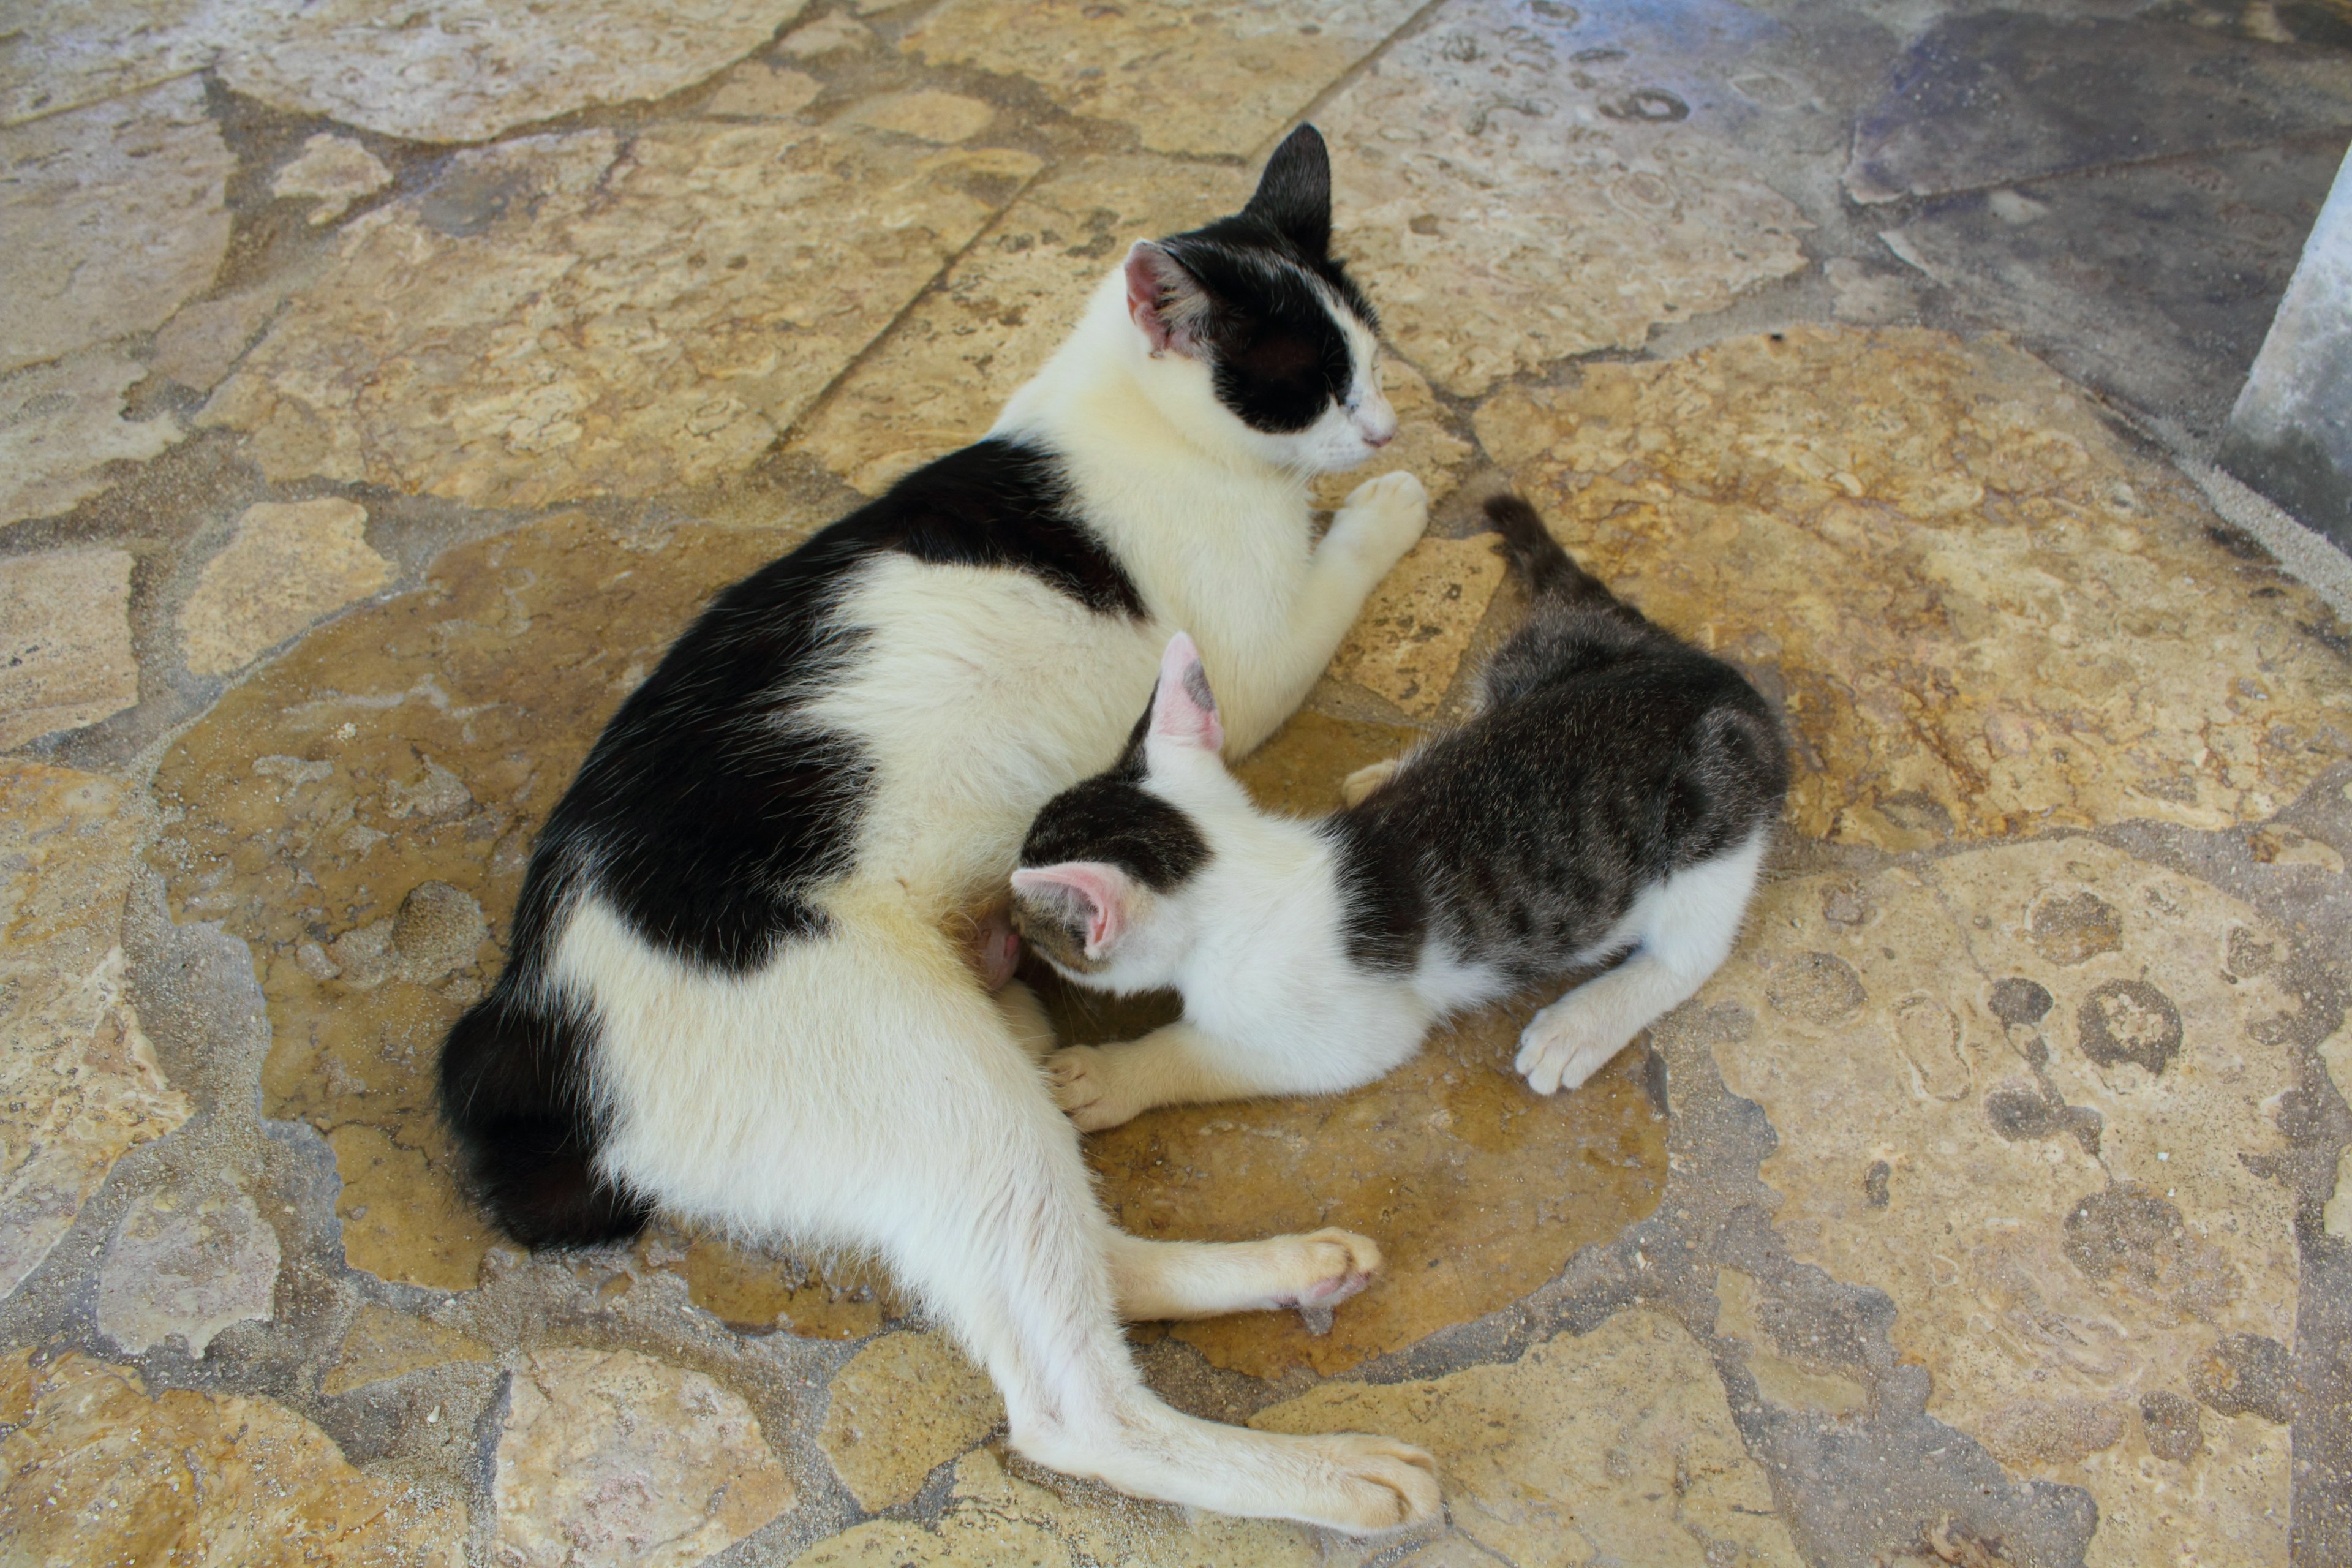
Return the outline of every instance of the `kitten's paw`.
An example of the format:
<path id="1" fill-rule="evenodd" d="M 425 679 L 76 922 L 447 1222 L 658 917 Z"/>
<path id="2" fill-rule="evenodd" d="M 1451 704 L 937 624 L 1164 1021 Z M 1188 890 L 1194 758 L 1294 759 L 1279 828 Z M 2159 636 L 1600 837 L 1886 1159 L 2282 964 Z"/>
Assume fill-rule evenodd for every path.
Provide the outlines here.
<path id="1" fill-rule="evenodd" d="M 1388 782 L 1400 768 L 1402 758 L 1391 758 L 1356 770 L 1344 778 L 1339 788 L 1344 805 L 1353 807 Z"/>
<path id="2" fill-rule="evenodd" d="M 1400 469 L 1359 485 L 1337 514 L 1325 542 L 1352 552 L 1382 574 L 1417 542 L 1427 525 L 1428 496 L 1420 479 Z"/>
<path id="3" fill-rule="evenodd" d="M 1614 1057 L 1628 1041 L 1612 1037 L 1614 1031 L 1593 1026 L 1601 1021 L 1579 1016 L 1577 1012 L 1557 1004 L 1538 1014 L 1523 1031 L 1515 1066 L 1538 1093 L 1549 1095 L 1562 1089 L 1574 1090 Z"/>
<path id="4" fill-rule="evenodd" d="M 1131 1119 L 1141 1108 L 1128 1104 L 1117 1088 L 1109 1054 L 1096 1047 L 1070 1047 L 1055 1052 L 1045 1059 L 1046 1079 L 1056 1102 L 1081 1131 L 1091 1131 L 1118 1126 Z"/>
<path id="5" fill-rule="evenodd" d="M 1367 1237 L 1340 1229 L 1326 1228 L 1310 1234 L 1277 1238 L 1285 1249 L 1274 1305 L 1279 1308 L 1329 1308 L 1364 1290 L 1380 1269 L 1383 1259 L 1377 1245 Z"/>

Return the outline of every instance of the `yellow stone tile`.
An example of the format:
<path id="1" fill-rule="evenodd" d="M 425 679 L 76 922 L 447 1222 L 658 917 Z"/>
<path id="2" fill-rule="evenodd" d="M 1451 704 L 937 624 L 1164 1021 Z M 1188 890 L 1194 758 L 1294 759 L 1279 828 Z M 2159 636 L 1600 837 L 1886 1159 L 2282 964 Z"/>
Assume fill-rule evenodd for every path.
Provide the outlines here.
<path id="1" fill-rule="evenodd" d="M 1670 1318 L 1633 1308 L 1583 1336 L 1559 1335 L 1506 1366 L 1477 1366 L 1434 1379 L 1373 1386 L 1332 1382 L 1260 1413 L 1251 1426 L 1294 1434 L 1344 1430 L 1379 1432 L 1425 1447 L 1436 1458 L 1454 1529 L 1506 1562 L 1529 1568 L 1604 1562 L 1679 1568 L 1709 1568 L 1720 1562 L 1795 1566 L 1801 1560 L 1775 1511 L 1764 1472 L 1743 1447 L 1719 1380 L 1702 1349 Z"/>
<path id="2" fill-rule="evenodd" d="M 393 576 L 393 564 L 368 546 L 362 535 L 367 511 L 352 502 L 328 498 L 291 503 L 259 503 L 245 510 L 228 544 L 206 564 L 178 616 L 187 667 L 194 673 L 226 673 L 335 611 L 385 586 Z"/>
<path id="3" fill-rule="evenodd" d="M 899 136 L 769 121 L 666 121 L 626 140 L 604 130 L 528 137 L 460 153 L 432 189 L 375 209 L 344 228 L 337 265 L 291 303 L 205 407 L 203 422 L 248 432 L 246 452 L 273 479 L 320 475 L 433 493 L 479 506 L 534 506 L 596 493 L 638 494 L 721 479 L 743 471 L 1037 169 L 1031 154 L 1000 149 L 933 149 Z"/>
<path id="4" fill-rule="evenodd" d="M 362 1306 L 321 1384 L 321 1392 L 331 1397 L 366 1384 L 396 1377 L 436 1366 L 462 1363 L 486 1363 L 496 1358 L 493 1349 L 471 1335 L 416 1315 L 369 1303 Z"/>
<path id="5" fill-rule="evenodd" d="M 968 1451 L 1004 1418 L 1003 1405 L 988 1376 L 938 1333 L 894 1332 L 874 1340 L 834 1376 L 818 1442 L 861 1508 L 871 1513 L 912 1500 L 932 1468 Z"/>
<path id="6" fill-rule="evenodd" d="M 2237 558 L 2206 537 L 2219 523 L 2181 478 L 2123 447 L 2083 395 L 2000 339 L 1793 326 L 1784 333 L 1734 339 L 1673 362 L 1591 365 L 1559 389 L 1506 389 L 1478 411 L 1480 439 L 1585 565 L 1665 626 L 1782 682 L 1798 754 L 1789 816 L 1801 834 L 1893 849 L 2146 817 L 2210 829 L 2271 815 L 2352 748 L 2352 676 L 2326 605 L 2280 571 Z"/>
<path id="7" fill-rule="evenodd" d="M 169 1088 L 123 990 L 124 955 L 119 944 L 144 813 L 138 799 L 110 779 L 36 763 L 0 763 L 0 1284 L 10 1291 L 47 1257 L 123 1152 L 178 1127 L 191 1112 L 185 1096 Z"/>
<path id="8" fill-rule="evenodd" d="M 1452 688 L 1471 639 L 1507 573 L 1494 536 L 1483 534 L 1459 540 L 1426 537 L 1418 542 L 1375 589 L 1332 660 L 1329 674 L 1378 694 L 1414 718 L 1432 718 Z"/>
<path id="9" fill-rule="evenodd" d="M 29 1351 L 7 1359 L 5 1383 L 29 1406 L 24 1424 L 0 1441 L 0 1512 L 13 1561 L 58 1563 L 185 1563 L 251 1564 L 255 1567 L 461 1568 L 467 1524 L 464 1504 L 378 1480 L 352 1468 L 325 1432 L 268 1399 L 145 1389 L 137 1374 L 70 1353 L 35 1368 Z"/>

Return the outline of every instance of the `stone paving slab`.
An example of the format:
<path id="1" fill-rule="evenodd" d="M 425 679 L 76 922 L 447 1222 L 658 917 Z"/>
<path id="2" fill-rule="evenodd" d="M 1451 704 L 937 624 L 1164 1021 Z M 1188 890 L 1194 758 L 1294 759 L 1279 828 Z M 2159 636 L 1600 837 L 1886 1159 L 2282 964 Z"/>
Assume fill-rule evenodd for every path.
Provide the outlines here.
<path id="1" fill-rule="evenodd" d="M 0 195 L 34 241 L 0 258 L 0 1557 L 245 1562 L 1200 1564 L 2336 1562 L 2352 1555 L 2347 962 L 2352 962 L 2352 633 L 2142 437 L 2190 445 L 2305 219 L 2303 188 L 2351 124 L 2332 0 L 2002 13 L 1880 3 L 1076 5 L 1076 0 L 773 0 L 423 10 L 28 0 L 0 54 Z M 1381 1241 L 1390 1268 L 1327 1324 L 1277 1313 L 1132 1331 L 1144 1375 L 1182 1409 L 1276 1429 L 1375 1426 L 1437 1452 L 1451 1521 L 1424 1538 L 1369 1544 L 1134 1502 L 1010 1457 L 987 1381 L 870 1267 L 655 1225 L 630 1245 L 534 1259 L 500 1244 L 455 1191 L 429 1097 L 431 1047 L 498 963 L 530 836 L 605 717 L 707 595 L 989 421 L 1132 241 L 1230 208 L 1265 145 L 1303 115 L 1333 144 L 1341 248 L 1382 310 L 1400 437 L 1372 469 L 1318 484 L 1322 508 L 1383 466 L 1418 473 L 1436 501 L 1432 533 L 1377 592 L 1303 710 L 1243 771 L 1262 802 L 1301 813 L 1463 710 L 1478 661 L 1518 616 L 1475 503 L 1507 483 L 1630 600 L 1740 664 L 1789 714 L 1800 777 L 1749 932 L 1720 976 L 1574 1097 L 1538 1100 L 1507 1068 L 1523 1004 L 1462 1020 L 1391 1079 L 1345 1098 L 1162 1110 L 1089 1143 L 1107 1203 L 1138 1230 L 1213 1237 L 1345 1223 Z M 1166 1000 L 1092 1007 L 1045 986 L 1065 1034 L 1113 1038 L 1166 1016 Z"/>

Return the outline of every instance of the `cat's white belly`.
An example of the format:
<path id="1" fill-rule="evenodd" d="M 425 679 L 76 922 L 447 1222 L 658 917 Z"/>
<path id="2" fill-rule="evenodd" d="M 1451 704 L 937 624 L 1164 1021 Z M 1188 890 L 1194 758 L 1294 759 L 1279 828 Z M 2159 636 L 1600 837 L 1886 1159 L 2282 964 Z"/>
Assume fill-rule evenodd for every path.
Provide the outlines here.
<path id="1" fill-rule="evenodd" d="M 846 679 L 803 710 L 810 721 L 858 737 L 876 768 L 874 787 L 862 805 L 852 882 L 894 882 L 919 907 L 940 911 L 1001 890 L 1034 812 L 1057 792 L 1109 764 L 1149 701 L 1166 634 L 1154 622 L 1094 612 L 1026 572 L 926 564 L 896 553 L 877 557 L 845 597 L 837 622 L 868 631 Z"/>

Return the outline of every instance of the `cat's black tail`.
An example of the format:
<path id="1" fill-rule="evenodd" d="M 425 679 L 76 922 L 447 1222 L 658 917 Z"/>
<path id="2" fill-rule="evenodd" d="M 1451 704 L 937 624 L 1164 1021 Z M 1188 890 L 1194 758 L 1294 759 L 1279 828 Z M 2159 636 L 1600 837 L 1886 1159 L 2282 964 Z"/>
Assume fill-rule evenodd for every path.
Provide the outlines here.
<path id="1" fill-rule="evenodd" d="M 1509 563 L 1527 584 L 1532 595 L 1593 606 L 1624 608 L 1601 581 L 1583 571 L 1550 534 L 1534 508 L 1519 496 L 1507 492 L 1489 497 L 1484 506 L 1486 516 L 1502 535 Z"/>
<path id="2" fill-rule="evenodd" d="M 569 1008 L 526 1002 L 503 982 L 459 1018 L 444 1045 L 439 1082 L 442 1114 L 459 1149 L 472 1193 L 509 1235 L 531 1248 L 584 1247 L 625 1239 L 644 1227 L 652 1205 L 611 1184 L 594 1169 L 598 1131 L 586 1101 L 583 1074 L 593 1022 Z"/>

